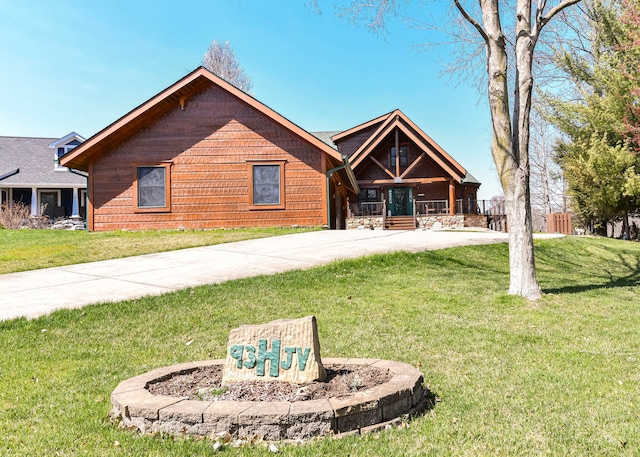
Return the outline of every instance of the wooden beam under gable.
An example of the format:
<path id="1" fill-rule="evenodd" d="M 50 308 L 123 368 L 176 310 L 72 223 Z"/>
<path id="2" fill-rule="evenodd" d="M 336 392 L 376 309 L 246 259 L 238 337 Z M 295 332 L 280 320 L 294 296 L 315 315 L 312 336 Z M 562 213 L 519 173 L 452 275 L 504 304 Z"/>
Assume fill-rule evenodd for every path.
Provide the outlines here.
<path id="1" fill-rule="evenodd" d="M 389 134 L 396 128 L 401 131 L 429 157 L 435 162 L 456 181 L 461 182 L 467 174 L 465 169 L 435 142 L 418 127 L 403 113 L 399 110 L 395 110 L 387 116 L 387 119 L 378 129 L 351 157 L 352 169 L 358 167 Z M 407 171 L 406 169 L 402 176 L 406 175 Z"/>
<path id="2" fill-rule="evenodd" d="M 370 156 L 370 159 L 379 167 L 392 178 L 394 178 L 397 176 L 393 173 L 373 156 Z"/>
<path id="3" fill-rule="evenodd" d="M 428 155 L 423 151 L 422 154 L 419 155 L 417 159 L 412 162 L 409 166 L 400 176 L 400 177 L 404 179 L 423 159 Z"/>
<path id="4" fill-rule="evenodd" d="M 440 183 L 444 182 L 448 183 L 451 182 L 451 179 L 446 177 L 436 177 L 434 178 L 411 178 L 403 180 L 403 184 L 423 184 Z M 360 180 L 358 184 L 365 185 L 390 185 L 397 184 L 394 179 L 374 179 L 372 180 Z"/>
<path id="5" fill-rule="evenodd" d="M 441 167 L 453 178 L 460 182 L 461 182 L 466 174 L 460 174 L 459 170 L 453 168 L 439 157 L 438 158 L 438 154 L 434 153 L 430 147 L 426 144 L 405 126 L 401 123 L 398 123 L 398 127 L 404 132 L 407 137 L 417 145 L 425 152 Z"/>

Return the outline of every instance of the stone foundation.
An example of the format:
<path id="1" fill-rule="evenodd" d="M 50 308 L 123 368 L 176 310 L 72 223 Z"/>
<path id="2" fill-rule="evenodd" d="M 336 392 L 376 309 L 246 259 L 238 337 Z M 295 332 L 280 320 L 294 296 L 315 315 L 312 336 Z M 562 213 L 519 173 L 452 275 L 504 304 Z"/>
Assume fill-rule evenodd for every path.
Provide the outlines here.
<path id="1" fill-rule="evenodd" d="M 355 229 L 384 229 L 384 220 L 382 216 L 360 216 L 358 217 L 353 217 L 346 220 L 346 230 Z"/>
<path id="2" fill-rule="evenodd" d="M 196 435 L 205 436 L 215 433 L 226 432 L 237 438 L 249 438 L 260 437 L 266 440 L 307 439 L 328 434 L 361 433 L 382 429 L 400 422 L 401 416 L 418 414 L 428 407 L 423 388 L 423 375 L 409 364 L 377 359 L 344 359 L 330 358 L 324 360 L 325 366 L 338 369 L 344 366 L 364 365 L 388 370 L 393 376 L 388 382 L 363 391 L 359 391 L 345 397 L 293 402 L 201 401 L 151 394 L 146 387 L 149 383 L 166 378 L 176 373 L 186 373 L 199 367 L 217 364 L 224 365 L 224 360 L 187 363 L 158 369 L 121 382 L 111 394 L 112 417 L 122 420 L 122 426 L 136 428 L 143 433 L 161 432 L 176 435 Z"/>
<path id="3" fill-rule="evenodd" d="M 483 215 L 470 214 L 465 216 L 465 227 L 481 228 L 485 229 L 488 228 L 488 223 L 487 216 Z"/>
<path id="4" fill-rule="evenodd" d="M 457 229 L 464 228 L 465 216 L 463 215 L 417 215 L 416 220 L 419 228 L 424 230 Z"/>
<path id="5" fill-rule="evenodd" d="M 444 230 L 470 228 L 487 228 L 487 216 L 471 214 L 465 215 L 461 214 L 457 215 L 440 214 L 438 215 L 416 215 L 416 221 L 419 229 L 426 230 Z M 346 229 L 384 229 L 383 217 L 370 216 L 372 217 L 354 217 L 346 220 Z"/>

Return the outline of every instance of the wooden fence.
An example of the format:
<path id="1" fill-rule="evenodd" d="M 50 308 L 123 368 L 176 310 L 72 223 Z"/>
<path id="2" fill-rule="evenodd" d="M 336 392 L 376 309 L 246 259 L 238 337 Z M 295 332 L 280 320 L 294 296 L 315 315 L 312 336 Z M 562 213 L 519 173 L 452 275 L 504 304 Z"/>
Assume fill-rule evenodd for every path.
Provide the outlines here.
<path id="1" fill-rule="evenodd" d="M 554 233 L 571 234 L 572 232 L 571 213 L 553 213 L 551 214 L 547 214 L 546 219 L 546 229 L 547 233 Z"/>

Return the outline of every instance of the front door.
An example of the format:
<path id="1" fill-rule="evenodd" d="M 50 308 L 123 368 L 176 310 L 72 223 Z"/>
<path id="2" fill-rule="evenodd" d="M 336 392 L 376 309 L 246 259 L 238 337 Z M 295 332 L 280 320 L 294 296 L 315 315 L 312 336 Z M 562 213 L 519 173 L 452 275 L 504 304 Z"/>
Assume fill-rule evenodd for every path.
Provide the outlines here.
<path id="1" fill-rule="evenodd" d="M 388 209 L 391 216 L 413 215 L 413 188 L 409 187 L 394 187 L 388 189 L 388 200 L 389 204 Z"/>

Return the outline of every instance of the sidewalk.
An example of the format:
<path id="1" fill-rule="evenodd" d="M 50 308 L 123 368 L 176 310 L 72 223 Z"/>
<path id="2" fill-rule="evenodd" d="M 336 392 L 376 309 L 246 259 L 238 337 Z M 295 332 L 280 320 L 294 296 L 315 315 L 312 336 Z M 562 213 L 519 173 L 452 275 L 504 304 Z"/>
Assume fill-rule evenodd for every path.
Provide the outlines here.
<path id="1" fill-rule="evenodd" d="M 457 246 L 507 242 L 507 234 L 496 232 L 448 232 L 414 231 L 351 230 L 347 231 L 318 231 L 166 252 L 127 258 L 0 275 L 0 321 L 20 317 L 35 318 L 63 308 L 77 308 L 96 303 L 126 300 L 148 295 L 156 295 L 195 286 L 254 276 L 308 268 L 337 260 L 396 251 L 416 252 Z"/>

